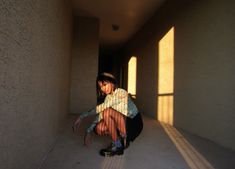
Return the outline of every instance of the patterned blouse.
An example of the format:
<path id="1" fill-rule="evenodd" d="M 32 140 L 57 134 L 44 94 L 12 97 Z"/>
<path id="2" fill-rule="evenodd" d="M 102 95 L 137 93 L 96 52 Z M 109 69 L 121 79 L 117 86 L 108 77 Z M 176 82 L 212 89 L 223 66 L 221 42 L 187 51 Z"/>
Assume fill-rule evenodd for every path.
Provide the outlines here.
<path id="1" fill-rule="evenodd" d="M 80 117 L 82 119 L 85 117 L 89 116 L 87 115 L 97 114 L 95 121 L 88 127 L 87 131 L 88 133 L 93 131 L 98 122 L 103 119 L 102 114 L 103 111 L 107 108 L 112 108 L 127 117 L 131 118 L 135 117 L 138 112 L 138 110 L 136 106 L 129 95 L 128 94 L 126 90 L 120 88 L 116 88 L 112 94 L 108 94 L 105 98 L 104 102 L 101 104 L 96 106 L 96 108 L 94 108 L 88 111 L 81 114 Z"/>

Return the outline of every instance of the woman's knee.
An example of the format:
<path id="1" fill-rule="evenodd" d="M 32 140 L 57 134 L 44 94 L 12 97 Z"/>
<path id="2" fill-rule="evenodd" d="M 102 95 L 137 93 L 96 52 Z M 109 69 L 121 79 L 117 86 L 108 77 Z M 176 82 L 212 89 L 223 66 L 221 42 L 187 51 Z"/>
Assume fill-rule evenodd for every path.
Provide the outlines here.
<path id="1" fill-rule="evenodd" d="M 98 125 L 96 128 L 96 132 L 98 135 L 102 135 L 102 131 L 100 126 Z"/>
<path id="2" fill-rule="evenodd" d="M 104 125 L 100 124 L 99 123 L 96 127 L 96 133 L 99 135 L 104 135 L 106 132 L 106 127 Z"/>

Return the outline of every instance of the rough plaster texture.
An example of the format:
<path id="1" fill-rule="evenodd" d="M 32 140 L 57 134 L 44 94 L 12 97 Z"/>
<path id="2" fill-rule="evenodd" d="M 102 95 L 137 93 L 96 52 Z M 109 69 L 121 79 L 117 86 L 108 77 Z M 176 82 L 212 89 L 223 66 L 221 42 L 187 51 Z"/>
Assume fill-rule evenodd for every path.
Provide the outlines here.
<path id="1" fill-rule="evenodd" d="M 174 104 L 174 125 L 195 134 L 213 141 L 231 149 L 235 150 L 235 106 L 234 102 L 235 98 L 235 61 L 234 57 L 235 51 L 235 35 L 234 31 L 235 27 L 235 22 L 234 18 L 235 14 L 235 3 L 231 0 L 216 2 L 211 0 L 207 1 L 174 1 L 172 0 L 165 3 L 162 7 L 133 38 L 128 44 L 124 51 L 125 64 L 129 57 L 134 55 L 138 57 L 137 96 L 137 104 L 143 112 L 153 117 L 156 117 L 157 99 L 157 62 L 158 52 L 157 45 L 159 41 L 168 30 L 174 25 L 175 31 L 175 79 Z"/>
<path id="2" fill-rule="evenodd" d="M 64 122 L 68 109 L 70 77 L 71 33 L 71 25 L 72 21 L 71 14 L 71 8 L 68 1 L 46 0 L 1 0 L 0 3 L 0 139 L 0 168 L 5 169 L 27 169 L 38 168 L 44 157 L 54 143 L 57 137 L 60 128 Z"/>
<path id="3" fill-rule="evenodd" d="M 176 25 L 176 33 L 175 40 L 176 48 L 175 52 L 176 58 L 175 63 L 176 67 L 175 72 L 175 124 L 180 127 L 185 128 L 193 133 L 210 139 L 225 146 L 235 150 L 235 106 L 234 102 L 235 98 L 235 61 L 234 57 L 235 51 L 235 19 L 235 2 L 230 0 L 218 2 L 212 1 L 197 3 L 188 10 L 186 11 L 187 17 L 179 19 Z"/>
<path id="4" fill-rule="evenodd" d="M 75 34 L 73 42 L 72 55 L 71 81 L 70 109 L 70 112 L 75 114 L 80 113 L 89 109 L 96 105 L 96 78 L 98 71 L 98 64 L 99 42 L 99 20 L 91 18 L 75 17 Z"/>

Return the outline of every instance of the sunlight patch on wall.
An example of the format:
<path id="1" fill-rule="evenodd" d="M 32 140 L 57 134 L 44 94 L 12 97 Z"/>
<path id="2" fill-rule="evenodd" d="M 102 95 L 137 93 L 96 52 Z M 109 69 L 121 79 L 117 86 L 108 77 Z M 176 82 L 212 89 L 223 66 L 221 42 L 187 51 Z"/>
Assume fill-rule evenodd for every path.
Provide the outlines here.
<path id="1" fill-rule="evenodd" d="M 162 122 L 166 122 L 165 123 L 173 125 L 173 96 L 171 95 L 167 96 L 158 96 L 158 120 Z"/>
<path id="2" fill-rule="evenodd" d="M 174 95 L 173 97 L 174 91 L 174 27 L 172 27 L 159 42 L 158 46 L 159 50 L 159 56 L 158 62 L 159 66 L 158 77 L 158 107 L 157 116 L 159 121 L 169 124 L 173 125 L 173 116 L 174 104 L 173 106 L 174 100 Z"/>
<path id="3" fill-rule="evenodd" d="M 132 56 L 129 61 L 128 64 L 128 94 L 129 92 L 132 96 L 132 97 L 136 98 L 136 84 L 137 68 L 137 57 L 133 56 Z"/>

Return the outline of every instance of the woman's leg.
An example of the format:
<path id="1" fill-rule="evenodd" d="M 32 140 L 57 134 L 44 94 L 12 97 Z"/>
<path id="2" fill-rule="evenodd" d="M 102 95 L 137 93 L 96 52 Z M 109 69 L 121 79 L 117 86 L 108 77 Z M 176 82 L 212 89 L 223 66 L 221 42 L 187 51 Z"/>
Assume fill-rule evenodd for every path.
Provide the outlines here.
<path id="1" fill-rule="evenodd" d="M 97 124 L 96 129 L 96 133 L 99 135 L 104 136 L 102 135 L 107 135 L 109 133 L 108 130 L 108 129 L 104 121 L 105 120 L 102 120 Z"/>
<path id="2" fill-rule="evenodd" d="M 111 108 L 108 108 L 103 111 L 103 119 L 106 126 L 113 141 L 117 141 L 118 139 L 117 133 L 117 129 L 119 130 L 120 134 L 125 135 L 126 135 L 126 131 L 125 120 L 124 115 L 123 115 L 119 112 Z"/>

